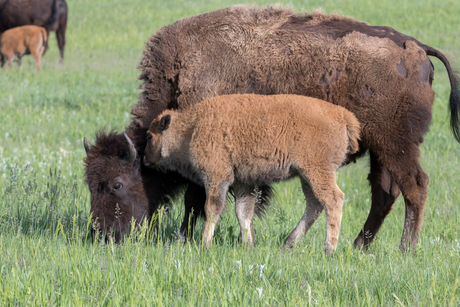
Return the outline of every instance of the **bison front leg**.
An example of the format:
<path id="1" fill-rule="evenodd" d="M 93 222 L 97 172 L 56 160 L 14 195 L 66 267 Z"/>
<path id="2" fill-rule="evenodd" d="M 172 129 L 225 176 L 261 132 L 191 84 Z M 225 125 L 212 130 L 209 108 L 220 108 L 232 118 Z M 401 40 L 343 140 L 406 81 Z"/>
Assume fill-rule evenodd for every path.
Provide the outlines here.
<path id="1" fill-rule="evenodd" d="M 255 239 L 255 235 L 253 227 L 253 220 L 256 198 L 254 193 L 255 189 L 255 186 L 248 185 L 242 185 L 238 184 L 233 187 L 235 198 L 235 210 L 236 214 L 240 227 L 240 234 L 239 238 L 240 242 L 245 245 L 249 248 L 254 246 Z"/>
<path id="2" fill-rule="evenodd" d="M 229 187 L 228 183 L 223 182 L 219 184 L 212 184 L 207 185 L 206 190 L 205 217 L 206 216 L 202 240 L 204 245 L 209 248 L 211 245 L 214 233 L 215 226 L 221 214 L 225 207 L 226 198 L 226 194 Z"/>
<path id="3" fill-rule="evenodd" d="M 379 163 L 375 154 L 370 151 L 370 172 L 368 179 L 371 186 L 372 200 L 370 212 L 362 230 L 358 235 L 354 242 L 354 247 L 367 249 L 374 239 L 384 220 L 391 210 L 393 205 L 400 193 L 400 189 L 390 175 L 388 169 Z"/>
<path id="4" fill-rule="evenodd" d="M 14 55 L 7 55 L 5 56 L 6 60 L 5 59 L 6 65 L 5 70 L 8 72 L 10 69 L 12 65 L 16 58 L 17 57 L 13 54 Z"/>
<path id="5" fill-rule="evenodd" d="M 178 240 L 186 240 L 192 238 L 193 234 L 194 227 L 196 223 L 197 217 L 204 215 L 204 208 L 206 200 L 206 193 L 204 188 L 194 183 L 190 183 L 187 188 L 184 198 L 185 208 L 185 213 L 184 217 L 178 236 Z"/>

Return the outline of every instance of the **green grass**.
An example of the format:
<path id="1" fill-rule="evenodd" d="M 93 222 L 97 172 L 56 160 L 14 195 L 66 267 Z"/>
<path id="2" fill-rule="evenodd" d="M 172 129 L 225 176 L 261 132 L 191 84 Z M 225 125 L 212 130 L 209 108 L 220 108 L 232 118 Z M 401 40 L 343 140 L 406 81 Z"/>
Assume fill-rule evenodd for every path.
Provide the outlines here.
<path id="1" fill-rule="evenodd" d="M 174 243 L 174 233 L 179 227 L 183 212 L 181 201 L 163 218 L 157 241 L 130 239 L 121 246 L 110 244 L 92 244 L 89 237 L 89 192 L 84 182 L 82 159 L 85 155 L 82 140 L 85 135 L 92 142 L 97 130 L 103 127 L 120 131 L 128 124 L 130 107 L 137 102 L 139 81 L 137 68 L 145 42 L 157 29 L 180 18 L 229 6 L 230 1 L 97 1 L 69 1 L 69 19 L 65 63 L 60 65 L 54 33 L 49 41 L 50 49 L 43 59 L 43 70 L 39 74 L 34 71 L 31 56 L 24 58 L 22 69 L 15 67 L 8 73 L 0 71 L 0 306 L 125 306 L 162 305 L 193 306 L 197 305 L 344 306 L 460 306 L 460 192 L 459 165 L 460 149 L 449 130 L 447 103 L 450 90 L 445 68 L 435 59 L 433 122 L 422 146 L 422 166 L 431 178 L 420 241 L 414 254 L 401 254 L 398 249 L 404 218 L 404 203 L 399 198 L 369 252 L 353 251 L 352 243 L 366 219 L 370 206 L 370 195 L 367 182 L 368 158 L 340 170 L 338 184 L 346 195 L 341 232 L 337 252 L 329 257 L 324 256 L 325 217 L 321 217 L 293 251 L 283 251 L 281 246 L 302 215 L 304 208 L 299 181 L 295 180 L 275 186 L 277 197 L 267 216 L 267 221 L 255 220 L 257 246 L 251 250 L 244 249 L 237 242 L 239 230 L 232 203 L 216 228 L 215 243 L 210 250 L 203 250 L 199 243 Z M 367 21 L 374 25 L 388 25 L 450 55 L 451 62 L 460 64 L 460 3 L 454 0 L 432 1 L 378 1 L 358 0 L 316 1 L 281 1 L 299 11 L 322 7 L 327 13 L 336 12 Z M 203 225 L 201 221 L 193 238 L 198 242 Z M 258 1 L 263 5 L 274 2 Z"/>

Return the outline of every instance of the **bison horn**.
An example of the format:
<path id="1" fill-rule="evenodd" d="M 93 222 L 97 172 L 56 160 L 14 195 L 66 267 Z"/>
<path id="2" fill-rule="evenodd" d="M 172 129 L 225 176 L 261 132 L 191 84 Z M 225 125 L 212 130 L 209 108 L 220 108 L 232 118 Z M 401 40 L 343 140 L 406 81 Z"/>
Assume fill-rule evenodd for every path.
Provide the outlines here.
<path id="1" fill-rule="evenodd" d="M 87 141 L 85 136 L 83 142 L 86 154 L 88 154 L 89 150 L 89 147 Z"/>
<path id="2" fill-rule="evenodd" d="M 128 154 L 125 159 L 126 164 L 129 165 L 133 164 L 136 158 L 137 154 L 137 152 L 134 145 L 131 140 L 124 131 L 123 134 L 129 146 L 129 150 Z"/>

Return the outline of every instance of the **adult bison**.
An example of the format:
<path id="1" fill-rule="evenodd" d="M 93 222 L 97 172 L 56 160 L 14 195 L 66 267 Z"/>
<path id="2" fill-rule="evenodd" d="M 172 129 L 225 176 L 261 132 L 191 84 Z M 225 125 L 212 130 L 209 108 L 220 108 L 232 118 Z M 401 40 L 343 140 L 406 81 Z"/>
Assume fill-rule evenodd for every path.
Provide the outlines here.
<path id="1" fill-rule="evenodd" d="M 352 161 L 370 150 L 370 170 L 369 179 L 372 195 L 371 209 L 367 220 L 354 243 L 355 247 L 366 246 L 371 243 L 398 196 L 402 193 L 405 201 L 406 213 L 400 249 L 414 248 L 419 236 L 427 192 L 428 177 L 419 164 L 419 146 L 429 126 L 434 95 L 431 86 L 433 78 L 433 67 L 427 55 L 435 56 L 445 65 L 451 84 L 450 106 L 452 131 L 460 143 L 460 128 L 459 123 L 460 101 L 457 80 L 447 59 L 441 52 L 389 27 L 374 26 L 339 15 L 297 14 L 288 9 L 280 7 L 259 8 L 242 6 L 228 8 L 184 19 L 162 28 L 147 42 L 140 68 L 143 91 L 139 102 L 130 112 L 135 116 L 126 131 L 135 145 L 130 145 L 121 134 L 98 134 L 95 145 L 90 147 L 86 143 L 86 177 L 91 194 L 91 209 L 94 217 L 124 234 L 130 229 L 121 221 L 117 221 L 115 214 L 117 206 L 131 218 L 131 210 L 138 210 L 148 217 L 158 202 L 182 181 L 172 174 L 163 175 L 143 168 L 140 162 L 143 152 L 145 133 L 151 121 L 165 109 L 185 109 L 194 104 L 217 95 L 245 93 L 268 94 L 297 94 L 318 98 L 343 106 L 354 113 L 362 125 L 362 138 L 359 152 L 348 159 Z M 185 193 L 186 218 L 192 206 L 197 211 L 202 210 L 205 197 L 203 189 L 191 183 Z"/>
<path id="2" fill-rule="evenodd" d="M 50 31 L 55 31 L 58 44 L 60 51 L 60 57 L 62 62 L 64 56 L 65 40 L 65 35 L 67 23 L 68 6 L 65 0 L 0 0 L 0 34 L 8 29 L 25 25 L 33 25 L 40 26 L 46 29 L 48 36 Z"/>

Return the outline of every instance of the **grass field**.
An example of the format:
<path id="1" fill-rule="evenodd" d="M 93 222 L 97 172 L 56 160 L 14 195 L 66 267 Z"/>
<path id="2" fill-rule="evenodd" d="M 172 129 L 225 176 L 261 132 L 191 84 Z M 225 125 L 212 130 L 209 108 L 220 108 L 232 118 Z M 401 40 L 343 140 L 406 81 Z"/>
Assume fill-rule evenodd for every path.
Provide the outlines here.
<path id="1" fill-rule="evenodd" d="M 370 193 L 366 178 L 369 170 L 367 157 L 340 170 L 338 184 L 346 195 L 341 232 L 337 251 L 329 258 L 324 255 L 325 220 L 323 215 L 294 250 L 288 252 L 281 249 L 284 240 L 301 217 L 305 206 L 298 180 L 276 185 L 276 200 L 267 215 L 267 221 L 255 220 L 257 246 L 249 251 L 238 245 L 238 224 L 231 204 L 217 226 L 214 246 L 209 250 L 202 250 L 200 243 L 174 243 L 174 233 L 179 227 L 183 212 L 180 200 L 163 219 L 157 242 L 129 240 L 121 246 L 110 244 L 92 244 L 89 235 L 89 192 L 84 182 L 84 151 L 82 140 L 85 135 L 92 143 L 96 131 L 103 127 L 120 131 L 129 123 L 130 107 L 137 102 L 139 81 L 137 68 L 145 42 L 157 29 L 180 18 L 226 7 L 236 3 L 228 1 L 105 1 L 70 0 L 65 62 L 59 65 L 57 44 L 53 33 L 49 43 L 50 49 L 43 59 L 42 72 L 36 74 L 31 56 L 24 58 L 21 70 L 15 67 L 8 73 L 0 71 L 0 306 L 194 306 L 198 305 L 343 306 L 460 306 L 460 176 L 460 144 L 456 143 L 449 129 L 448 99 L 450 88 L 445 68 L 435 59 L 433 122 L 422 146 L 422 166 L 431 178 L 419 245 L 413 255 L 398 252 L 404 217 L 404 204 L 400 197 L 385 222 L 376 240 L 367 252 L 352 250 L 353 241 L 364 223 L 370 208 Z M 323 8 L 326 13 L 338 12 L 377 25 L 388 25 L 448 54 L 452 64 L 460 64 L 460 2 L 456 0 L 384 1 L 352 0 L 314 1 L 277 1 L 291 6 L 297 11 Z M 195 239 L 199 242 L 202 222 L 195 233 Z M 273 4 L 268 1 L 258 1 L 262 5 Z"/>

